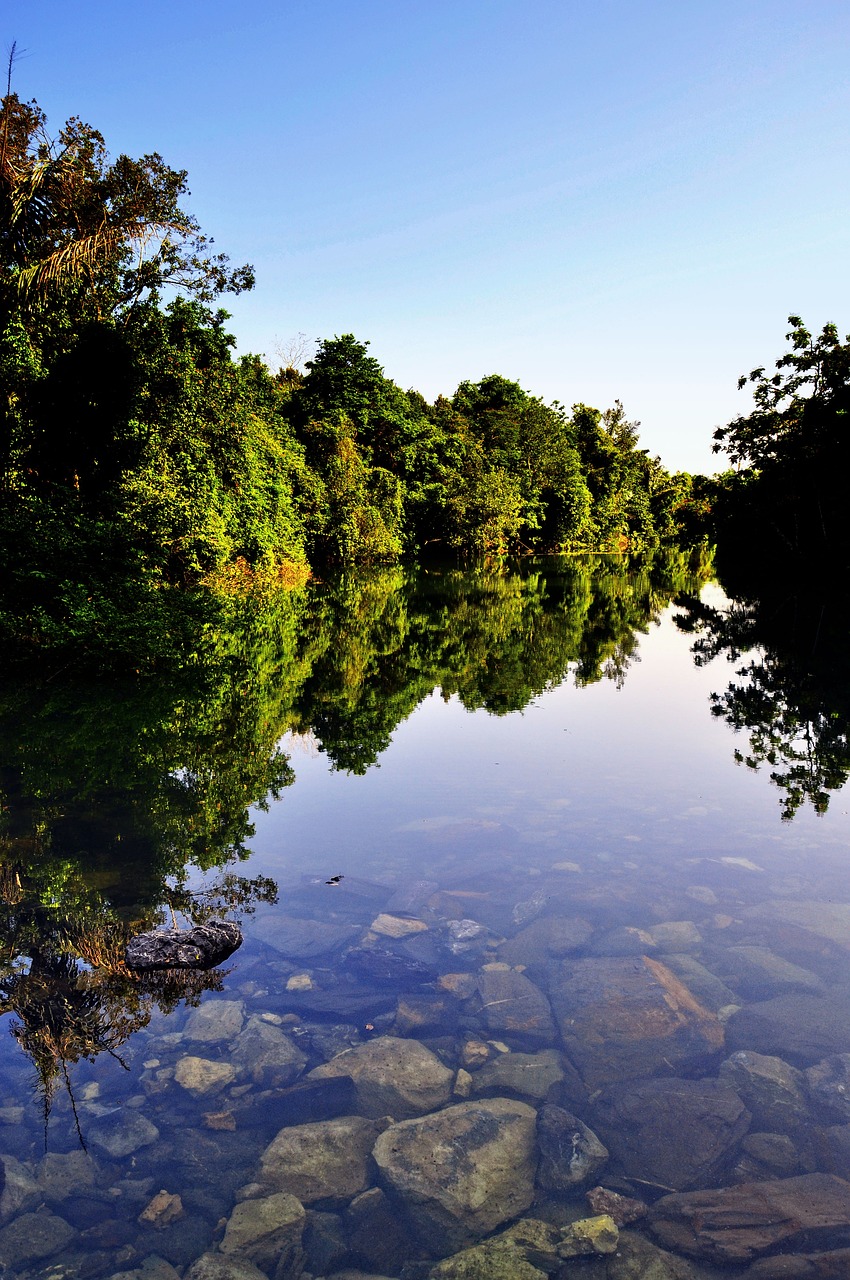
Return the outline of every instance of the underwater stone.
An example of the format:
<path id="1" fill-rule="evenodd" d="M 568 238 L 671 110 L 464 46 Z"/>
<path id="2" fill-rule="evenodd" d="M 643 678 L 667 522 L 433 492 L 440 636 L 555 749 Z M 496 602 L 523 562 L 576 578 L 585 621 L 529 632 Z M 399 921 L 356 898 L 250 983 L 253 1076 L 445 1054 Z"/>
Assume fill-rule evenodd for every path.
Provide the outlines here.
<path id="1" fill-rule="evenodd" d="M 440 1255 L 469 1246 L 526 1209 L 532 1202 L 536 1160 L 535 1111 L 525 1103 L 504 1098 L 456 1104 L 434 1114 L 392 1125 L 378 1138 L 373 1153 L 381 1178 L 391 1196 L 400 1202 L 424 1245 Z"/>
<path id="2" fill-rule="evenodd" d="M 370 1117 L 390 1115 L 397 1119 L 404 1119 L 431 1111 L 445 1104 L 451 1096 L 453 1073 L 434 1054 L 418 1041 L 384 1036 L 345 1051 L 309 1073 L 308 1078 L 315 1080 L 338 1076 L 349 1076 L 354 1082 L 360 1113 Z"/>
<path id="3" fill-rule="evenodd" d="M 596 1135 L 574 1115 L 558 1106 L 543 1105 L 537 1115 L 537 1134 L 541 1157 L 537 1175 L 537 1184 L 544 1189 L 554 1191 L 572 1191 L 595 1180 L 608 1161 L 609 1152 Z"/>

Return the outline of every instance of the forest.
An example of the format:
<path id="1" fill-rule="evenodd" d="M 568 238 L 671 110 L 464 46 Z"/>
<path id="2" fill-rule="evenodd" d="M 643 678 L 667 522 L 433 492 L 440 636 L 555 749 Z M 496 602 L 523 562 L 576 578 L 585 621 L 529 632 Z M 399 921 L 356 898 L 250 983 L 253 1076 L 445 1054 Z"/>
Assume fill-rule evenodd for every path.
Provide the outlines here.
<path id="1" fill-rule="evenodd" d="M 637 428 L 618 401 L 607 410 L 547 403 L 500 374 L 465 383 L 432 403 L 388 378 L 366 343 L 347 333 L 322 340 L 305 366 L 272 369 L 259 356 L 237 356 L 218 298 L 253 286 L 251 266 L 233 268 L 185 209 L 187 174 L 169 167 L 159 154 L 111 159 L 98 131 L 74 118 L 52 139 L 38 104 L 7 94 L 0 117 L 0 572 L 3 583 L 2 627 L 7 638 L 45 643 L 119 632 L 143 599 L 154 618 L 162 609 L 163 589 L 298 581 L 311 568 L 399 562 L 440 552 L 475 556 L 537 551 L 645 551 L 698 536 L 688 474 L 671 474 L 639 444 Z"/>
<path id="2" fill-rule="evenodd" d="M 556 552 L 646 553 L 660 547 L 718 543 L 720 556 L 846 565 L 848 545 L 842 498 L 847 465 L 850 347 L 830 324 L 814 339 L 798 316 L 791 316 L 790 348 L 770 374 L 762 366 L 740 381 L 753 386 L 754 410 L 715 432 L 715 448 L 727 454 L 734 468 L 711 478 L 670 472 L 644 448 L 620 401 L 605 409 L 545 402 L 507 377 L 493 373 L 432 401 L 390 380 L 367 343 L 348 333 L 323 339 L 304 365 L 273 368 L 257 355 L 236 356 L 219 297 L 252 288 L 253 268 L 232 266 L 186 210 L 187 176 L 155 154 L 111 159 L 100 132 L 74 117 L 53 138 L 38 104 L 6 93 L 0 119 L 0 638 L 39 646 L 104 640 L 132 651 L 134 618 L 141 614 L 166 636 L 175 620 L 167 596 L 298 583 L 311 571 L 418 560 L 437 555 L 474 557 Z"/>

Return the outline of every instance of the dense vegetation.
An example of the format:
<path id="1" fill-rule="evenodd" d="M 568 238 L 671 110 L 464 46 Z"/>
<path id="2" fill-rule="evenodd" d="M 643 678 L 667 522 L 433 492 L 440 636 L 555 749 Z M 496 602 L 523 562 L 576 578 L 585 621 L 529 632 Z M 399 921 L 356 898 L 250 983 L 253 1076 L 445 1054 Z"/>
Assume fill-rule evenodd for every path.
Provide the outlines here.
<path id="1" fill-rule="evenodd" d="M 850 563 L 850 527 L 847 520 L 846 476 L 850 462 L 850 335 L 841 343 L 835 324 L 828 324 L 814 337 L 798 315 L 789 316 L 788 351 L 777 360 L 774 373 L 760 366 L 739 380 L 739 386 L 753 385 L 754 410 L 715 431 L 715 452 L 725 451 L 736 469 L 711 480 L 697 481 L 695 491 L 711 509 L 710 527 L 723 555 L 761 560 L 762 572 L 770 561 L 774 569 L 785 569 L 790 562 L 805 563 L 809 573 L 821 566 L 846 569 Z"/>
<path id="2" fill-rule="evenodd" d="M 364 344 L 348 334 L 323 341 L 304 369 L 271 370 L 256 356 L 236 359 L 217 296 L 252 287 L 251 267 L 231 268 L 183 207 L 187 178 L 156 155 L 110 160 L 99 132 L 73 118 L 52 141 L 40 108 L 7 93 L 0 114 L 0 574 L 5 587 L 7 629 L 44 640 L 81 638 L 125 628 L 142 599 L 156 613 L 161 588 L 245 575 L 268 579 L 293 566 L 393 562 L 434 547 L 476 554 L 521 549 L 647 550 L 680 537 L 691 478 L 671 475 L 643 449 L 619 402 L 608 411 L 548 404 L 497 374 L 468 383 L 432 404 L 390 381 Z"/>

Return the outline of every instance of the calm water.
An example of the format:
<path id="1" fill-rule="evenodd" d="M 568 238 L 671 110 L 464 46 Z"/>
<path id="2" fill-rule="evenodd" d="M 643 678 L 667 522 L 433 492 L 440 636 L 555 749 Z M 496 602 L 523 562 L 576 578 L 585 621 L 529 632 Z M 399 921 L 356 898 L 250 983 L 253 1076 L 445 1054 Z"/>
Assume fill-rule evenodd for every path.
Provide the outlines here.
<path id="1" fill-rule="evenodd" d="M 17 680 L 4 699 L 3 957 L 0 1110 L 0 1264 L 17 1276 L 220 1275 L 249 1280 L 246 1261 L 274 1280 L 341 1273 L 426 1277 L 441 1259 L 530 1219 L 539 1224 L 536 1248 L 510 1244 L 511 1274 L 603 1278 L 797 1275 L 782 1257 L 831 1252 L 819 1275 L 850 1275 L 850 979 L 846 707 L 840 622 L 790 597 L 735 606 L 696 566 L 664 561 L 632 570 L 603 559 L 589 565 L 549 560 L 501 572 L 382 573 L 312 587 L 283 606 L 236 610 L 229 635 L 203 633 L 192 661 L 113 681 L 73 671 Z M 212 915 L 240 919 L 245 942 L 217 971 L 137 978 L 122 963 L 128 934 Z M 569 1225 L 593 1215 L 585 1194 L 598 1184 L 648 1205 L 650 1212 L 572 1260 Z M 752 1216 L 752 1183 L 793 1204 L 792 1225 L 729 1230 L 713 1225 Z M 496 1275 L 486 1252 L 473 1269 L 434 1275 Z"/>

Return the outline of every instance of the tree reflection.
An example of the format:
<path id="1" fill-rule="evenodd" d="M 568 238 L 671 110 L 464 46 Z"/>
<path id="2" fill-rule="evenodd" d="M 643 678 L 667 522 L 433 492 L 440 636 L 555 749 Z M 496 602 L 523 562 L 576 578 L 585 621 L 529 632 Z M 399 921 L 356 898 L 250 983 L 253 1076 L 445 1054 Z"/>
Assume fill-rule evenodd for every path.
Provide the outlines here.
<path id="1" fill-rule="evenodd" d="M 223 597 L 216 610 L 173 619 L 173 646 L 163 638 L 159 613 L 147 649 L 137 645 L 131 667 L 109 650 L 77 652 L 67 646 L 51 659 L 8 653 L 0 689 L 0 1012 L 10 1013 L 12 1034 L 36 1067 L 46 1124 L 57 1087 L 71 1091 L 72 1064 L 108 1053 L 120 1063 L 121 1045 L 159 1009 L 166 1011 L 221 983 L 221 971 L 139 974 L 129 971 L 123 954 L 129 937 L 180 919 L 194 923 L 244 913 L 277 897 L 273 881 L 238 873 L 253 831 L 249 811 L 278 797 L 294 776 L 279 743 L 286 732 L 312 734 L 333 767 L 361 774 L 379 759 L 397 726 L 433 691 L 498 715 L 523 708 L 540 693 L 570 678 L 579 686 L 606 678 L 622 684 L 644 633 L 676 592 L 697 591 L 710 567 L 679 554 L 665 554 L 635 567 L 616 557 L 528 562 L 520 567 L 375 571 L 280 593 Z M 200 873 L 216 874 L 199 889 Z"/>
<path id="2" fill-rule="evenodd" d="M 705 603 L 692 595 L 682 600 L 684 611 L 677 620 L 679 628 L 696 636 L 692 650 L 697 666 L 723 654 L 737 666 L 736 677 L 724 691 L 711 694 L 711 712 L 749 737 L 748 751 L 735 750 L 735 760 L 754 770 L 767 765 L 772 782 L 781 790 L 781 816 L 787 822 L 807 803 L 820 815 L 827 811 L 832 794 L 842 787 L 850 774 L 850 689 L 846 674 L 847 611 L 838 598 L 809 594 L 795 586 L 760 583 L 757 588 L 739 583 L 735 599 L 720 607 Z"/>

